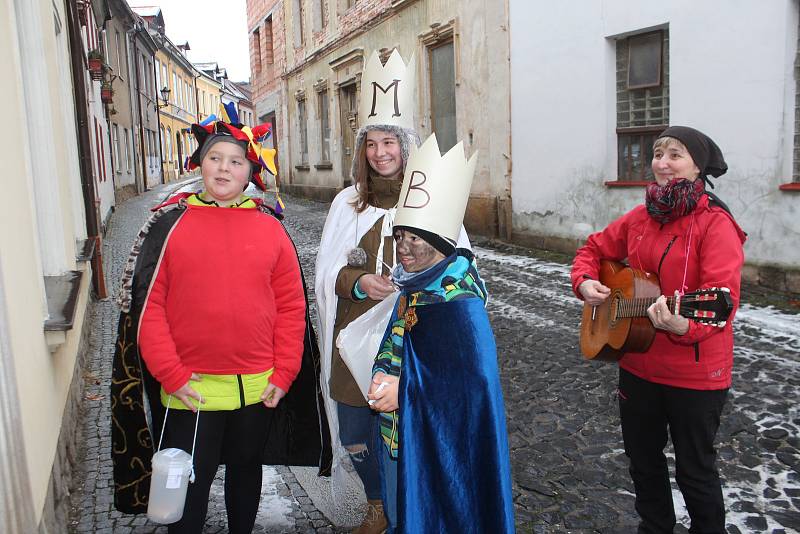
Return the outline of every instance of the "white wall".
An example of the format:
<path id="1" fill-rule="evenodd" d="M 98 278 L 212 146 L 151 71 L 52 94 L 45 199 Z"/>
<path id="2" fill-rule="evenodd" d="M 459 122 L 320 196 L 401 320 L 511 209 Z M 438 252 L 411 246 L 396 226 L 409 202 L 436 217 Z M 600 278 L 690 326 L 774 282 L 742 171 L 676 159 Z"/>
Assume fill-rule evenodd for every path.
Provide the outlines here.
<path id="1" fill-rule="evenodd" d="M 643 200 L 643 188 L 607 188 L 602 182 L 616 180 L 615 57 L 614 37 L 655 27 L 669 27 L 670 123 L 693 126 L 710 135 L 721 147 L 731 170 L 717 181 L 716 193 L 726 201 L 750 238 L 745 248 L 748 262 L 800 266 L 800 247 L 785 245 L 800 240 L 799 194 L 779 190 L 779 185 L 791 181 L 795 82 L 793 72 L 798 26 L 797 4 L 793 1 L 724 0 L 656 2 L 628 0 L 587 0 L 581 3 L 510 0 L 511 74 L 514 228 L 516 232 L 581 239 Z"/>
<path id="2" fill-rule="evenodd" d="M 67 42 L 64 3 L 45 0 L 19 0 L 0 4 L 0 57 L 5 75 L 0 81 L 0 98 L 6 105 L 6 121 L 16 127 L 0 129 L 0 144 L 8 156 L 3 161 L 3 192 L 10 200 L 0 212 L 0 285 L 4 293 L 3 307 L 8 311 L 2 334 L 5 348 L 13 359 L 17 398 L 8 398 L 9 391 L 0 391 L 0 401 L 13 404 L 20 417 L 12 428 L 0 428 L 0 432 L 17 432 L 24 444 L 30 495 L 17 495 L 16 499 L 27 499 L 39 523 L 46 498 L 67 396 L 74 372 L 83 321 L 88 302 L 91 271 L 85 263 L 76 263 L 76 238 L 85 237 L 82 199 L 74 191 L 81 188 L 76 150 L 77 143 L 72 104 L 66 109 L 65 87 L 71 84 L 69 65 L 58 64 L 66 55 Z M 45 302 L 43 275 L 60 275 L 67 270 L 83 271 L 74 328 L 67 332 L 64 342 L 51 353 L 43 327 L 47 314 Z M 31 35 L 39 42 L 35 50 L 23 50 Z M 42 109 L 51 113 L 47 121 L 35 120 Z M 54 32 L 54 20 L 62 22 L 61 33 Z"/>

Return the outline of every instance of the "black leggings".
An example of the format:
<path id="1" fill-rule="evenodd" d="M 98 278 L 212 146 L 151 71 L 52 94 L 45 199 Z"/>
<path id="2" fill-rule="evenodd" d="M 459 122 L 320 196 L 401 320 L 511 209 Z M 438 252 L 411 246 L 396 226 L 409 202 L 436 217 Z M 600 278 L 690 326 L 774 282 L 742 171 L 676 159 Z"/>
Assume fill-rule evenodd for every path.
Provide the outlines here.
<path id="1" fill-rule="evenodd" d="M 225 463 L 225 499 L 229 532 L 233 534 L 250 533 L 253 528 L 261 496 L 262 472 L 262 455 L 273 410 L 266 408 L 261 402 L 237 410 L 229 411 L 209 411 L 200 413 L 194 457 L 195 482 L 189 484 L 182 520 L 168 526 L 169 534 L 193 534 L 202 532 L 207 512 L 210 489 L 219 465 Z M 169 410 L 162 448 L 175 447 L 191 453 L 195 426 L 195 414 L 189 410 Z"/>

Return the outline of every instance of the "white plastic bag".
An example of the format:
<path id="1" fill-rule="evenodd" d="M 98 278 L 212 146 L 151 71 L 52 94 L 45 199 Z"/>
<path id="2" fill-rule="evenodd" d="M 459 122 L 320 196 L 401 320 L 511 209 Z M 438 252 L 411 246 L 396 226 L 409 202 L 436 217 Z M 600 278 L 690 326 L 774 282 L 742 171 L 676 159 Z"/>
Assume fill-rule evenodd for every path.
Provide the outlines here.
<path id="1" fill-rule="evenodd" d="M 345 328 L 341 330 L 336 340 L 336 345 L 343 360 L 349 369 L 366 401 L 372 377 L 372 369 L 375 358 L 379 351 L 381 342 L 400 293 L 393 293 L 353 321 Z"/>

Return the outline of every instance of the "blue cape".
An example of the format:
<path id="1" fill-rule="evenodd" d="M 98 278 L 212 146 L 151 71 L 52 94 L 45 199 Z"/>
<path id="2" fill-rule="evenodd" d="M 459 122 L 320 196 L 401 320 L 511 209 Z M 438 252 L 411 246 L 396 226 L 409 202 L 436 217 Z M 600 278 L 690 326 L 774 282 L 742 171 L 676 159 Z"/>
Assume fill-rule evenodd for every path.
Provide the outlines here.
<path id="1" fill-rule="evenodd" d="M 413 533 L 449 532 L 468 533 L 514 533 L 514 519 L 504 406 L 498 372 L 495 342 L 482 299 L 471 298 L 414 307 L 419 321 L 404 335 L 402 372 L 399 386 L 400 426 L 398 477 L 398 532 Z"/>

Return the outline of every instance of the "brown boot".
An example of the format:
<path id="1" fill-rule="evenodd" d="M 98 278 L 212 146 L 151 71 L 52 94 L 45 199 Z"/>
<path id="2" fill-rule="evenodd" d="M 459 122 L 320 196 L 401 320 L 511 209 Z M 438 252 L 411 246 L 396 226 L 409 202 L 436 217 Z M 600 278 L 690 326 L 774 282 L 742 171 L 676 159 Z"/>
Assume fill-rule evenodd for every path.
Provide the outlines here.
<path id="1" fill-rule="evenodd" d="M 383 534 L 386 530 L 388 526 L 387 520 L 384 514 L 383 503 L 379 500 L 367 500 L 368 505 L 365 516 L 360 526 L 351 533 L 356 534 Z"/>

